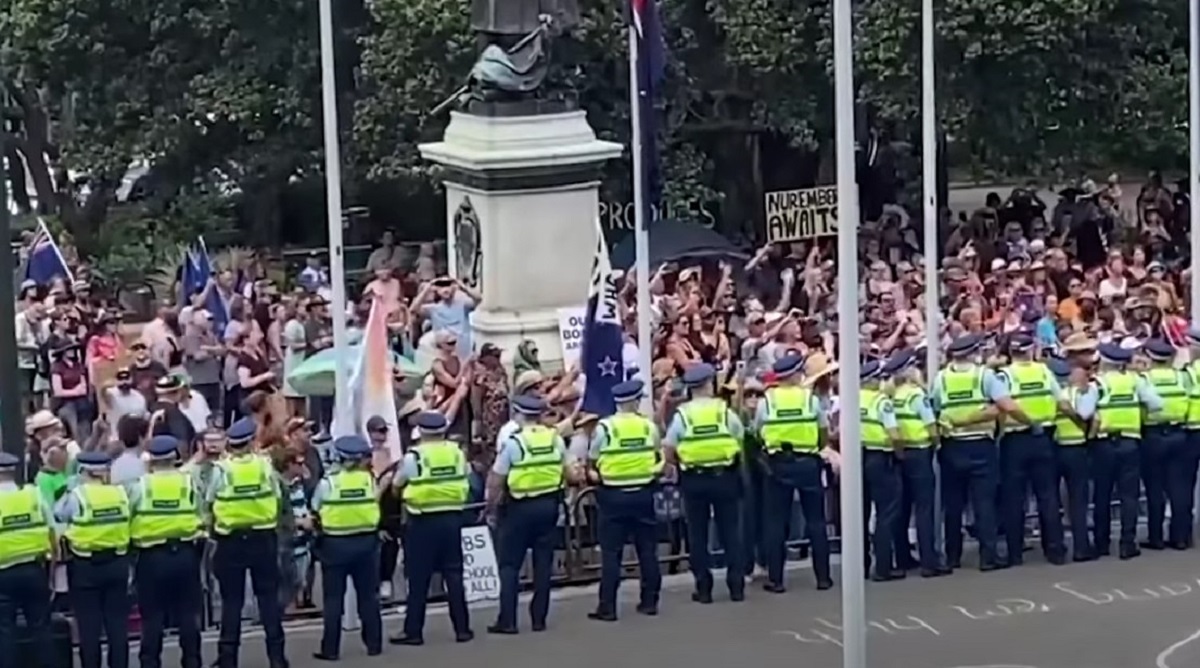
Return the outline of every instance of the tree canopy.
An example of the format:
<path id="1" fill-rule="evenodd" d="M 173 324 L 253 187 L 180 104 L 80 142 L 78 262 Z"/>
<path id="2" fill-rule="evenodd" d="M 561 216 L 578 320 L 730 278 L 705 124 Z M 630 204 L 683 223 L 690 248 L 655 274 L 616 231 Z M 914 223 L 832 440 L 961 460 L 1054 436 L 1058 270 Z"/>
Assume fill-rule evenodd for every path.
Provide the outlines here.
<path id="1" fill-rule="evenodd" d="M 0 86 L 10 181 L 20 206 L 58 216 L 77 237 L 97 236 L 130 164 L 150 164 L 148 215 L 169 219 L 196 210 L 196 198 L 231 200 L 250 231 L 270 240 L 282 225 L 280 199 L 290 184 L 322 176 L 317 4 L 309 0 L 166 0 L 150 3 L 133 0 L 0 0 Z M 940 123 L 951 141 L 954 167 L 1004 175 L 1075 174 L 1081 168 L 1106 166 L 1175 168 L 1186 164 L 1187 12 L 1185 4 L 1160 0 L 938 0 L 937 81 Z M 728 216 L 749 221 L 763 188 L 777 182 L 816 180 L 828 167 L 833 134 L 831 8 L 826 0 L 661 0 L 670 60 L 660 126 L 667 200 L 726 199 Z M 447 119 L 428 113 L 462 83 L 477 49 L 468 26 L 469 0 L 376 0 L 336 4 L 338 84 L 348 205 L 363 185 L 385 182 L 405 193 L 428 188 L 434 177 L 415 146 L 439 137 Z M 919 0 L 875 0 L 858 4 L 856 20 L 856 85 L 867 121 L 897 140 L 919 140 L 920 64 Z M 625 142 L 628 135 L 628 74 L 622 0 L 590 0 L 574 42 L 557 47 L 577 65 L 570 71 L 580 102 L 602 138 Z M 605 185 L 614 198 L 628 197 L 629 164 L 615 160 Z M 26 169 L 37 203 L 26 199 Z M 758 173 L 766 159 L 778 167 Z"/>

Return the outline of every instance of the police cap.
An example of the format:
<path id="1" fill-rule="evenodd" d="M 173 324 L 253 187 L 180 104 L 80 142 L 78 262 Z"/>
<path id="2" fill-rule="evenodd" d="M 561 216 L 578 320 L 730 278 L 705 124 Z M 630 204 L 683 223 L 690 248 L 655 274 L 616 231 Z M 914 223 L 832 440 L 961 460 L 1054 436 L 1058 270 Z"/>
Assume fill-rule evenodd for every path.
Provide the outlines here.
<path id="1" fill-rule="evenodd" d="M 1142 347 L 1146 355 L 1152 360 L 1161 362 L 1173 360 L 1176 354 L 1176 350 L 1172 344 L 1165 340 L 1160 338 L 1156 338 L 1145 342 Z"/>
<path id="2" fill-rule="evenodd" d="M 860 380 L 870 380 L 879 378 L 882 374 L 882 367 L 878 361 L 874 360 L 870 360 L 862 364 L 860 368 Z"/>
<path id="3" fill-rule="evenodd" d="M 76 460 L 80 467 L 85 470 L 105 470 L 110 466 L 112 459 L 108 454 L 102 451 L 89 451 L 80 453 L 77 457 Z"/>
<path id="4" fill-rule="evenodd" d="M 955 338 L 949 345 L 947 350 L 950 355 L 955 356 L 967 356 L 979 349 L 983 342 L 984 338 L 978 334 L 970 334 Z"/>
<path id="5" fill-rule="evenodd" d="M 540 415 L 546 410 L 547 406 L 546 401 L 535 394 L 528 393 L 519 395 L 512 402 L 515 410 L 519 413 L 526 416 L 535 417 Z"/>
<path id="6" fill-rule="evenodd" d="M 1121 346 L 1115 343 L 1103 343 L 1098 348 L 1098 352 L 1102 361 L 1114 364 L 1124 364 L 1129 363 L 1132 359 L 1132 351 Z"/>
<path id="7" fill-rule="evenodd" d="M 1009 340 L 1009 347 L 1012 352 L 1026 352 L 1033 348 L 1035 342 L 1033 337 L 1029 334 L 1024 332 L 1018 332 L 1011 336 Z"/>
<path id="8" fill-rule="evenodd" d="M 236 448 L 248 445 L 254 438 L 257 432 L 257 425 L 252 418 L 247 417 L 238 420 L 231 425 L 227 430 L 226 434 L 229 446 Z"/>
<path id="9" fill-rule="evenodd" d="M 689 387 L 699 387 L 711 381 L 716 372 L 713 366 L 706 363 L 700 363 L 686 370 L 682 377 L 682 382 Z"/>
<path id="10" fill-rule="evenodd" d="M 1066 361 L 1060 358 L 1055 357 L 1051 357 L 1046 360 L 1046 366 L 1057 379 L 1061 381 L 1067 379 L 1071 373 L 1071 365 Z"/>
<path id="11" fill-rule="evenodd" d="M 334 447 L 338 455 L 344 458 L 351 459 L 363 458 L 369 456 L 371 452 L 371 448 L 365 439 L 358 435 L 341 436 L 334 440 Z"/>
<path id="12" fill-rule="evenodd" d="M 903 349 L 893 354 L 882 366 L 881 373 L 886 376 L 891 376 L 899 373 L 913 366 L 917 363 L 918 357 L 915 351 L 908 349 Z"/>
<path id="13" fill-rule="evenodd" d="M 612 389 L 613 396 L 616 403 L 625 403 L 634 402 L 640 400 L 643 394 L 644 384 L 641 380 L 636 379 L 632 379 L 615 385 Z"/>
<path id="14" fill-rule="evenodd" d="M 17 456 L 7 452 L 0 452 L 0 470 L 5 470 L 14 469 L 20 465 L 21 461 Z"/>
<path id="15" fill-rule="evenodd" d="M 180 443 L 178 439 L 170 435 L 157 435 L 152 438 L 148 444 L 146 449 L 150 456 L 155 459 L 170 459 L 177 456 Z"/>
<path id="16" fill-rule="evenodd" d="M 788 353 L 773 364 L 772 370 L 778 379 L 788 378 L 803 369 L 804 359 L 802 356 L 792 353 Z"/>
<path id="17" fill-rule="evenodd" d="M 448 423 L 444 415 L 438 412 L 432 411 L 423 411 L 416 417 L 415 424 L 422 433 L 434 435 L 444 433 L 448 428 Z"/>

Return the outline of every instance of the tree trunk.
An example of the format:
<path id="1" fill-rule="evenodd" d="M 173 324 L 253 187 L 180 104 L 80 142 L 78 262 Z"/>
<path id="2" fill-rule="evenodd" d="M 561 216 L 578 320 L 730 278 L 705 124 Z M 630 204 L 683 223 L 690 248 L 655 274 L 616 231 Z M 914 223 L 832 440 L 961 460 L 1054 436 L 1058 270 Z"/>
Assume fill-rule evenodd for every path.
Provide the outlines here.
<path id="1" fill-rule="evenodd" d="M 32 212 L 32 204 L 28 193 L 28 189 L 23 158 L 16 146 L 15 138 L 9 137 L 3 139 L 4 155 L 7 161 L 7 176 L 10 186 L 10 195 L 17 208 L 19 214 L 26 215 Z"/>

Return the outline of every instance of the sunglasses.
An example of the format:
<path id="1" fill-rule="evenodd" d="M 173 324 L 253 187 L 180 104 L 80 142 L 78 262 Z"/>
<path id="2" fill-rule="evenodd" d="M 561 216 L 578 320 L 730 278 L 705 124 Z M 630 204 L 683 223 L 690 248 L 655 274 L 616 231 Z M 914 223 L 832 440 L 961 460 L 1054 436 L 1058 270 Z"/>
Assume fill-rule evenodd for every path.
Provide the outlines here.
<path id="1" fill-rule="evenodd" d="M 380 428 L 371 430 L 371 433 L 376 434 L 385 434 L 389 433 L 389 428 L 384 427 Z"/>

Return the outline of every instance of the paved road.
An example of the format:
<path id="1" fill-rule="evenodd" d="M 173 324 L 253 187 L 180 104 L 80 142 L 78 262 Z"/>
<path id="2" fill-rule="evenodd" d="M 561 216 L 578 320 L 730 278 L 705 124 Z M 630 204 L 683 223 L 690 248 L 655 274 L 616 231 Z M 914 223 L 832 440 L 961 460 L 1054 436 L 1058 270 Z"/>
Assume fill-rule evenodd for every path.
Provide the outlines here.
<path id="1" fill-rule="evenodd" d="M 948 578 L 867 585 L 869 655 L 872 666 L 895 668 L 1192 668 L 1200 665 L 1200 553 L 1152 553 L 1130 563 L 1111 559 L 1095 563 L 1054 567 L 1040 562 L 988 575 L 965 569 Z M 594 602 L 594 589 L 562 592 L 555 603 L 548 633 L 494 638 L 483 632 L 495 614 L 490 608 L 473 610 L 474 643 L 455 645 L 445 614 L 430 615 L 424 648 L 388 647 L 381 659 L 366 658 L 356 636 L 346 634 L 341 665 L 347 668 L 371 668 L 408 660 L 420 662 L 421 668 L 458 668 L 485 660 L 490 668 L 529 668 L 529 661 L 572 668 L 658 668 L 675 663 L 700 668 L 726 668 L 754 661 L 754 668 L 836 668 L 840 666 L 840 591 L 815 592 L 808 570 L 791 571 L 789 593 L 774 596 L 754 588 L 745 604 L 720 600 L 710 607 L 691 603 L 687 578 L 669 578 L 660 616 L 650 619 L 633 613 L 634 590 L 622 589 L 621 621 L 610 625 L 585 619 Z M 318 638 L 312 627 L 289 629 L 288 644 L 293 668 L 323 665 L 310 658 Z M 241 668 L 267 668 L 259 637 L 247 638 Z M 387 630 L 398 630 L 399 619 L 391 619 Z M 215 656 L 215 648 L 208 642 L 205 656 Z"/>

